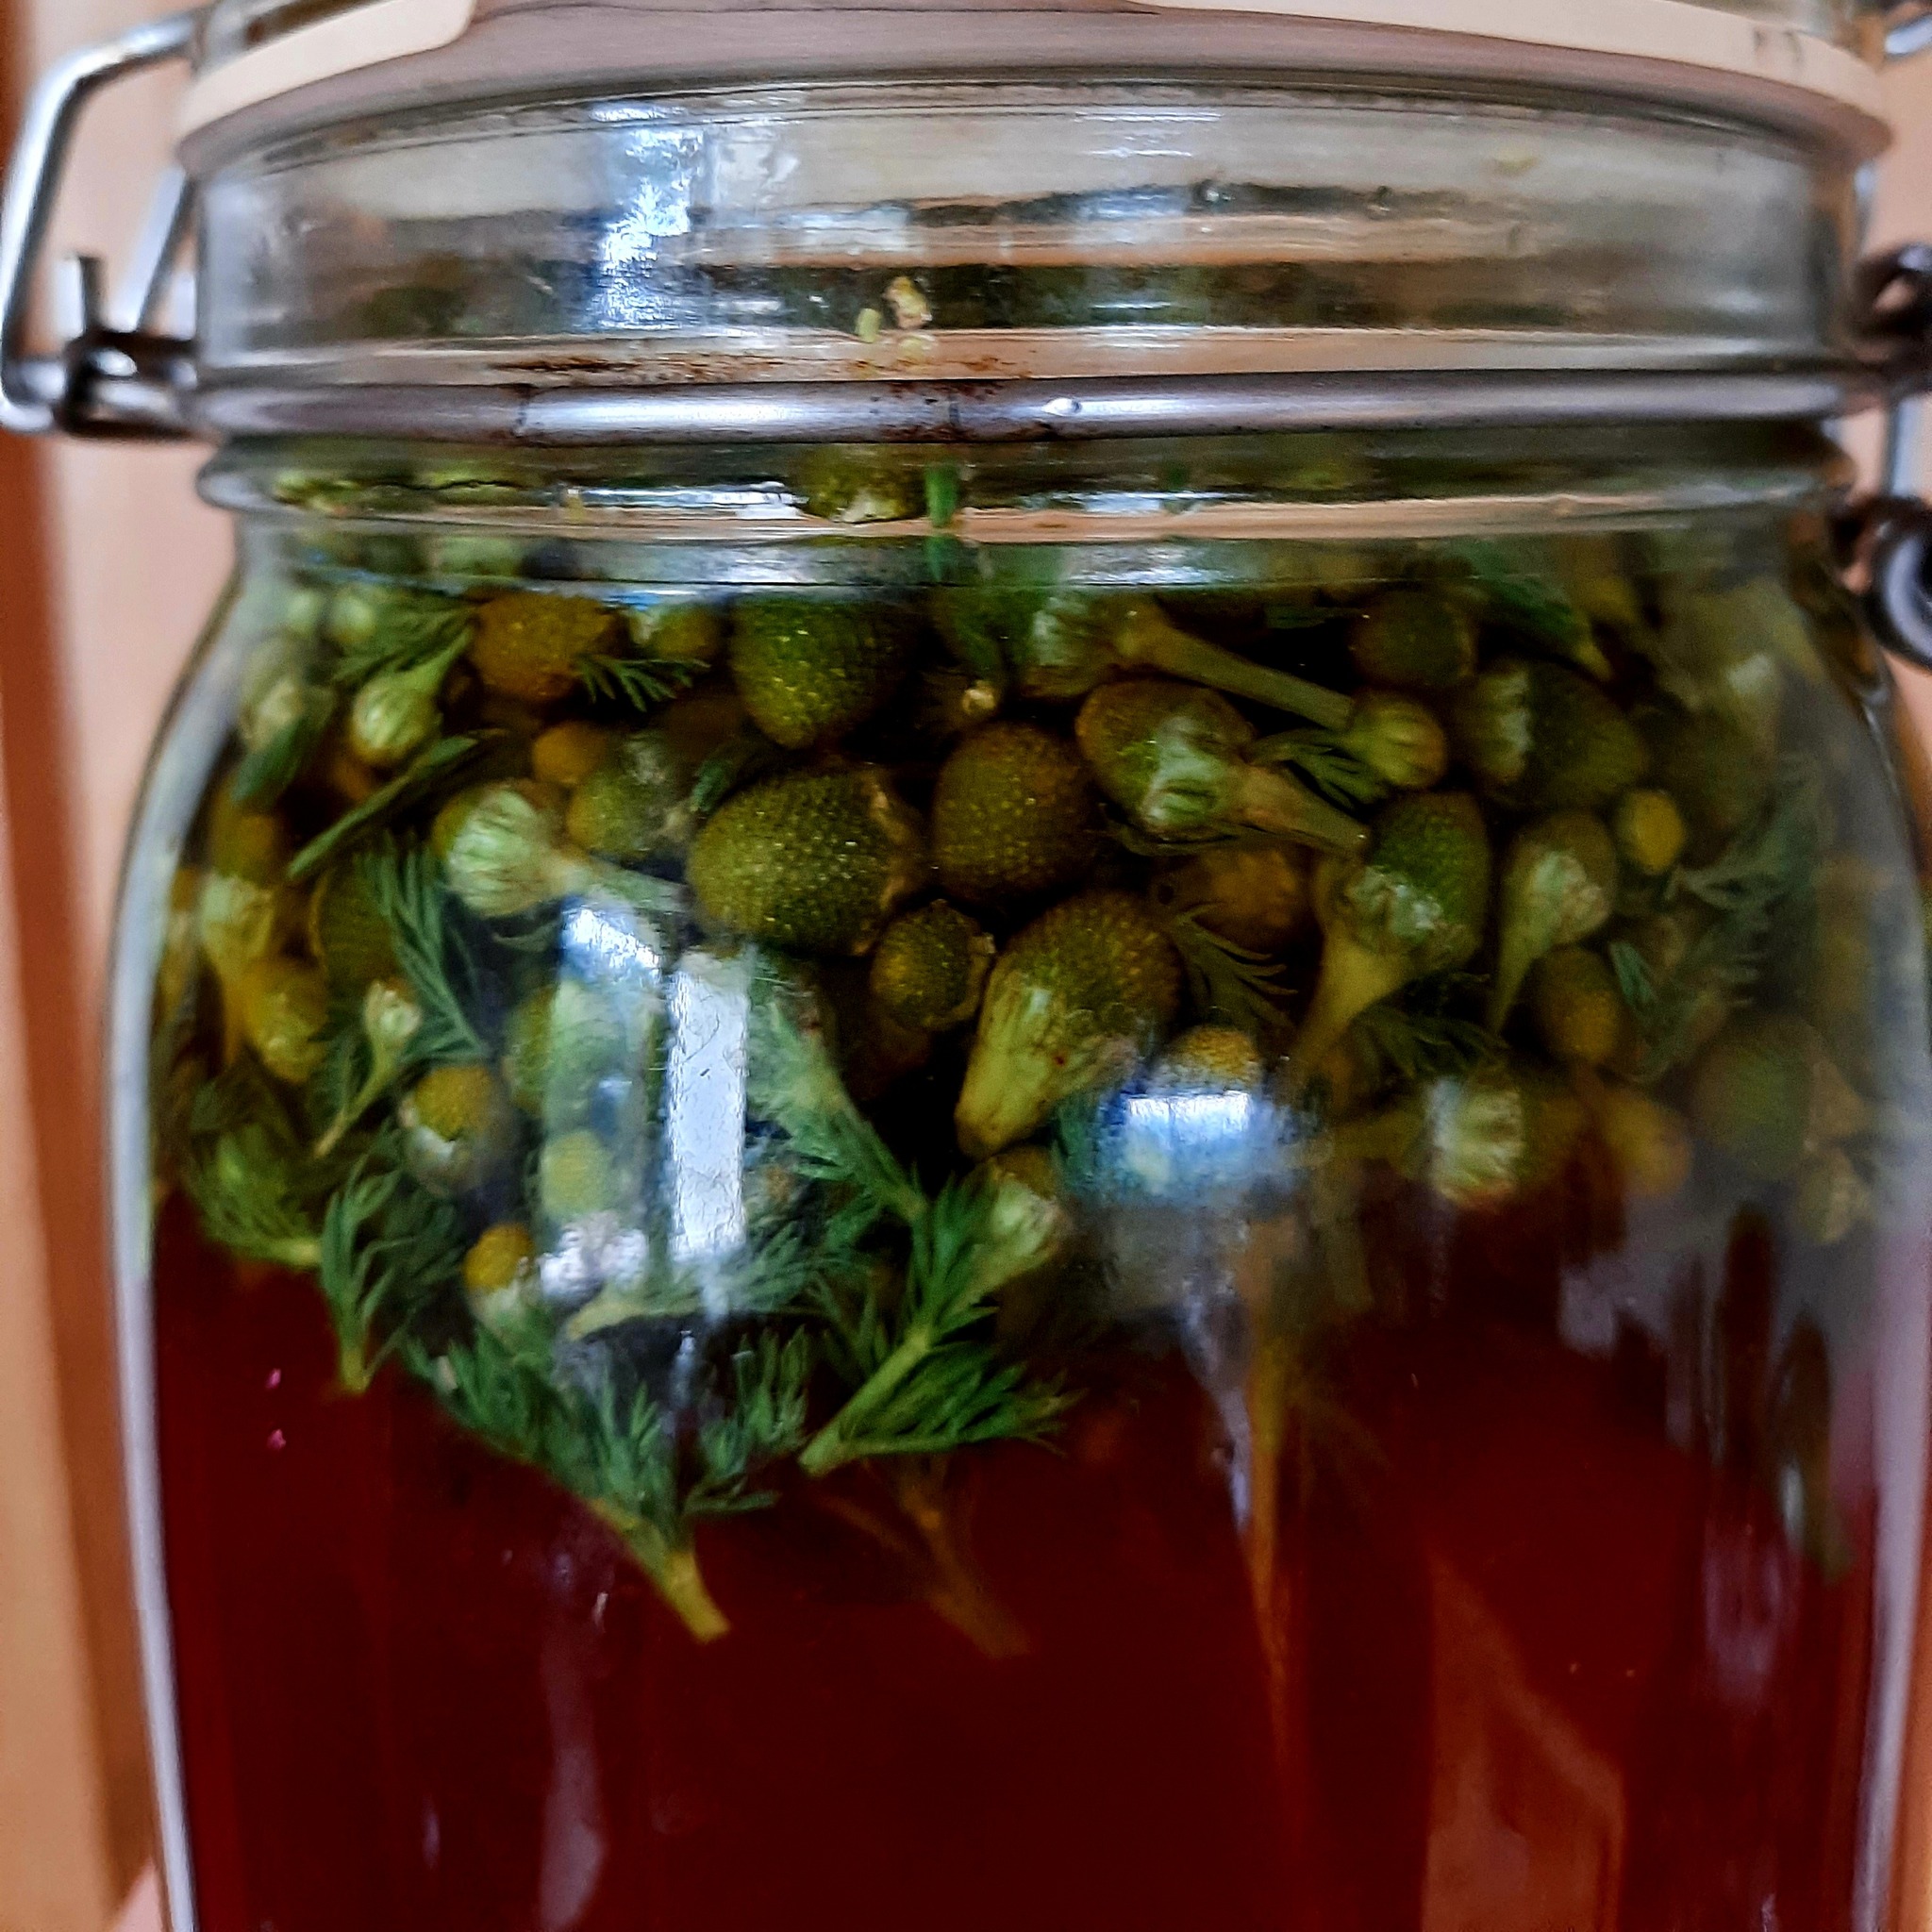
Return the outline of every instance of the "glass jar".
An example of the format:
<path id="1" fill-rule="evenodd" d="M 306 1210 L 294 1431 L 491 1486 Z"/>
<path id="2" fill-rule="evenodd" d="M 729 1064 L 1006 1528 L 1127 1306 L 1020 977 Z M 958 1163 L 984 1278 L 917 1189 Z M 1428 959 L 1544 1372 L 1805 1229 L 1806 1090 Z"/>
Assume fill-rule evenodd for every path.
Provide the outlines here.
<path id="1" fill-rule="evenodd" d="M 1834 540 L 1849 475 L 1817 424 L 1859 391 L 1848 274 L 1867 130 L 1852 96 L 1681 72 L 1646 92 L 1476 71 L 1450 35 L 1353 70 L 1318 36 L 1230 81 L 1274 24 L 1121 13 L 1051 75 L 851 72 L 588 87 L 561 25 L 546 75 L 462 65 L 482 39 L 210 121 L 186 151 L 204 201 L 195 424 L 225 440 L 205 490 L 238 519 L 239 563 L 159 747 L 130 854 L 115 996 L 115 1190 L 135 1516 L 176 1922 L 210 1932 L 808 1927 L 1760 1928 L 1902 1928 L 1927 1418 L 1931 1068 L 1918 774 Z M 288 8 L 217 8 L 238 70 Z M 1123 67 L 1184 32 L 1199 44 L 1158 81 Z M 549 10 L 483 8 L 479 33 L 514 34 Z"/>
<path id="2" fill-rule="evenodd" d="M 1924 1435 L 1926 994 L 1918 864 L 1886 742 L 1886 687 L 1825 550 L 1824 448 L 1786 430 L 1585 438 L 1557 462 L 1522 437 L 1230 439 L 1049 453 L 908 448 L 581 458 L 311 443 L 230 452 L 209 488 L 242 515 L 242 567 L 158 761 L 129 873 L 121 1053 L 149 1052 L 154 1158 L 124 1164 L 124 1215 L 151 1199 L 160 1469 L 194 1872 L 208 1925 L 788 1924 L 1401 1924 L 1855 1923 L 1886 1885 Z"/>

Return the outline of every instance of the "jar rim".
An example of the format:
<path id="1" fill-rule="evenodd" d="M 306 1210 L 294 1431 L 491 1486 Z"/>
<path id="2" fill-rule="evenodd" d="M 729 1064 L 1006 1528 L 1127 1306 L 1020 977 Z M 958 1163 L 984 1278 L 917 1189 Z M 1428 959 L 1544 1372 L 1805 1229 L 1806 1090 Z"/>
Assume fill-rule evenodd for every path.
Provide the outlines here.
<path id="1" fill-rule="evenodd" d="M 1134 66 L 1155 74 L 1327 72 L 1485 86 L 1526 78 L 1593 99 L 1615 92 L 1664 106 L 1768 120 L 1871 157 L 1888 139 L 1874 53 L 1877 17 L 1845 13 L 1839 37 L 1808 29 L 1757 0 L 1546 0 L 1514 6 L 1492 0 L 1090 0 L 1076 8 L 961 0 L 904 9 L 835 0 L 772 8 L 733 0 L 608 0 L 593 10 L 534 0 L 362 0 L 324 12 L 299 8 L 291 30 L 223 48 L 216 20 L 179 123 L 187 165 L 198 175 L 232 162 L 242 149 L 427 102 L 452 108 L 558 90 L 578 94 L 693 84 L 891 75 L 1101 73 Z"/>
<path id="2" fill-rule="evenodd" d="M 207 387 L 191 405 L 195 426 L 216 438 L 282 436 L 377 437 L 464 442 L 523 449 L 857 442 L 1004 443 L 1343 431 L 1776 422 L 1840 417 L 1881 400 L 1886 385 L 1878 372 L 1826 364 L 1771 372 L 1391 370 L 1104 381 L 761 383 L 637 387 L 605 383 L 528 388 L 378 384 L 301 387 L 252 381 Z"/>

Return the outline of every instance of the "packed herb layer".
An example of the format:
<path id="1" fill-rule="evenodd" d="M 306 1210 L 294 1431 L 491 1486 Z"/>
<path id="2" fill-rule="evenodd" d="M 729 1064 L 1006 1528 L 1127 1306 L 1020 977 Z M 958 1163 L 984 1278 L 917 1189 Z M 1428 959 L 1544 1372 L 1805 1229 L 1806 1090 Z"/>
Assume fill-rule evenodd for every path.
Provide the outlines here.
<path id="1" fill-rule="evenodd" d="M 727 1627 L 699 1572 L 697 1526 L 867 1462 L 934 1539 L 947 1458 L 999 1441 L 1050 1442 L 1093 1362 L 1120 1340 L 1171 1331 L 1245 1413 L 1238 1506 L 1263 1546 L 1269 1463 L 1310 1336 L 1376 1308 L 1363 1192 L 1399 1184 L 1441 1216 L 1508 1213 L 1592 1161 L 1638 1215 L 1712 1189 L 1761 1197 L 1803 1242 L 1841 1244 L 1871 1222 L 1877 1144 L 1868 1017 L 1886 972 L 1918 972 L 1916 916 L 1880 906 L 1890 880 L 1840 835 L 1832 773 L 1803 720 L 1849 702 L 1832 667 L 1858 648 L 1824 580 L 1758 537 L 1656 531 L 1312 551 L 1322 565 L 1185 590 L 1083 587 L 1073 550 L 984 577 L 962 546 L 934 546 L 928 591 L 691 591 L 545 577 L 513 541 L 358 536 L 347 527 L 244 586 L 226 633 L 248 651 L 233 740 L 178 886 L 158 1002 L 158 1165 L 237 1261 L 314 1275 L 339 1340 L 344 1388 L 406 1374 L 494 1451 L 542 1471 L 607 1522 L 700 1639 Z"/>

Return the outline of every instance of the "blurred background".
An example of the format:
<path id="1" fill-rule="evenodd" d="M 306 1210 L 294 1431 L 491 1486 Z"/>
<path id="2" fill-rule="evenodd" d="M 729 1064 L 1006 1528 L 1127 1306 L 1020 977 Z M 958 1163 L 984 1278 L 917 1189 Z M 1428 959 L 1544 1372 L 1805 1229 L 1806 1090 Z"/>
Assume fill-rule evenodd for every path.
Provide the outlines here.
<path id="1" fill-rule="evenodd" d="M 98 1932 L 112 1923 L 148 1861 L 148 1795 L 123 1538 L 98 1163 L 98 1017 L 120 845 L 147 746 L 228 562 L 225 522 L 196 503 L 194 449 L 0 443 L 0 1216 L 10 1263 L 0 1290 L 0 1932 Z M 118 90 L 96 111 L 82 145 L 55 243 L 123 259 L 168 147 L 176 82 L 163 75 Z M 1898 140 L 1881 173 L 1872 245 L 1932 236 L 1932 54 L 1888 76 Z M 11 120 L 31 76 L 70 49 L 170 9 L 138 0 L 4 0 L 0 67 Z M 1932 725 L 1932 682 L 1915 681 L 1907 695 Z M 1851 434 L 1869 456 L 1870 425 Z"/>

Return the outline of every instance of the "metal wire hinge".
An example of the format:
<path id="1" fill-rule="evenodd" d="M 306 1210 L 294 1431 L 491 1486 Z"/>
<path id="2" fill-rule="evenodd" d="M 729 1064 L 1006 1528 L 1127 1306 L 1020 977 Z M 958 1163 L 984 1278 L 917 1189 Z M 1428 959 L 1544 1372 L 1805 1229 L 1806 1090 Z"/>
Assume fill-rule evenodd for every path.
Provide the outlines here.
<path id="1" fill-rule="evenodd" d="M 174 271 L 192 218 L 191 187 L 178 168 L 164 176 L 120 299 L 110 305 L 104 294 L 104 268 L 95 257 L 77 257 L 72 262 L 78 326 L 58 354 L 33 354 L 27 347 L 42 256 L 78 122 L 91 98 L 111 83 L 172 61 L 192 59 L 203 14 L 195 8 L 140 25 L 112 41 L 83 50 L 50 69 L 29 97 L 0 206 L 0 427 L 27 435 L 59 429 L 81 435 L 163 438 L 187 435 L 186 403 L 194 380 L 193 343 L 158 332 Z"/>
<path id="2" fill-rule="evenodd" d="M 1932 509 L 1916 492 L 1917 437 L 1924 392 L 1932 384 L 1932 244 L 1912 242 L 1861 264 L 1857 290 L 1861 335 L 1883 370 L 1886 386 L 1885 433 L 1877 494 L 1854 508 L 1846 522 L 1845 558 L 1855 580 L 1861 582 L 1869 617 L 1881 642 L 1897 656 L 1923 669 L 1932 670 Z"/>

